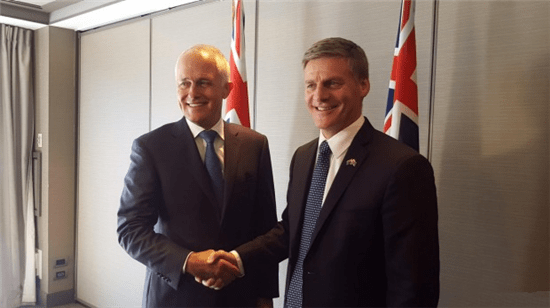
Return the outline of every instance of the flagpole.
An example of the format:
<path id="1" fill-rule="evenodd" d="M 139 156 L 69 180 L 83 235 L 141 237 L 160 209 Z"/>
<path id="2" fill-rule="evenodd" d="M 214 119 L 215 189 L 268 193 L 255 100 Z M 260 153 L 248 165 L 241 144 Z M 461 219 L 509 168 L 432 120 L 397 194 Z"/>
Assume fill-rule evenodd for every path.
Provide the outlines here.
<path id="1" fill-rule="evenodd" d="M 257 88 L 258 56 L 258 35 L 259 17 L 258 19 L 259 13 L 259 0 L 256 0 L 255 11 L 255 29 L 254 27 L 255 35 L 254 60 L 254 89 L 252 102 L 253 106 L 253 113 L 251 116 L 251 128 L 255 130 L 256 129 L 257 109 Z"/>
<path id="2" fill-rule="evenodd" d="M 431 162 L 432 160 L 433 144 L 434 108 L 435 91 L 436 71 L 437 52 L 438 26 L 438 15 L 439 2 L 438 0 L 434 0 L 433 13 L 432 35 L 431 58 L 430 88 L 429 107 L 429 113 L 428 134 L 427 159 Z"/>

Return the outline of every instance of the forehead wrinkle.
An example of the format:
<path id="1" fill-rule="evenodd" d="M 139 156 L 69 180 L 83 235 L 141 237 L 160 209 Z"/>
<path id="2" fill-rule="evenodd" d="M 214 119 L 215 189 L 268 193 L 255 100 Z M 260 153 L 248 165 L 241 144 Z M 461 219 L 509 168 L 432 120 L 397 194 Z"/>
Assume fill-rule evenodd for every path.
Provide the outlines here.
<path id="1" fill-rule="evenodd" d="M 318 71 L 306 73 L 305 80 L 306 83 L 313 82 L 324 82 L 332 80 L 341 80 L 345 79 L 339 74 L 335 74 L 330 70 L 324 70 L 322 71 Z"/>

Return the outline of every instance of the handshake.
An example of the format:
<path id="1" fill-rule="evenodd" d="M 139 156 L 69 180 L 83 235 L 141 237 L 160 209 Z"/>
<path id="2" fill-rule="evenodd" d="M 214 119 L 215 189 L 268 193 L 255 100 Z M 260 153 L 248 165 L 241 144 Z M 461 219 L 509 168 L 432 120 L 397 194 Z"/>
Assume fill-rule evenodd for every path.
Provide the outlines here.
<path id="1" fill-rule="evenodd" d="M 237 259 L 233 254 L 222 250 L 216 251 L 211 249 L 204 251 L 191 253 L 187 261 L 185 272 L 194 276 L 196 281 L 207 287 L 218 290 L 228 285 L 236 279 L 242 277 L 245 273 L 241 273 Z"/>

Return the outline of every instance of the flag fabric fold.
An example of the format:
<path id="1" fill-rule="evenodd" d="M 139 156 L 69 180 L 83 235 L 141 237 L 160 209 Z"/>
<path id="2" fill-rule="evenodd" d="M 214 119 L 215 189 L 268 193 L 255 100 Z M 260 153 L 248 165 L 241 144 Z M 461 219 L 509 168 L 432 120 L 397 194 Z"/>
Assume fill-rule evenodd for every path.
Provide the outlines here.
<path id="1" fill-rule="evenodd" d="M 390 81 L 386 112 L 384 124 L 383 132 L 403 142 L 418 151 L 419 147 L 418 106 L 418 93 L 416 73 L 417 62 L 416 61 L 416 43 L 414 22 L 415 6 L 415 0 L 402 0 L 400 16 Z"/>
<path id="2" fill-rule="evenodd" d="M 233 84 L 233 88 L 226 100 L 226 114 L 224 118 L 226 122 L 234 123 L 250 127 L 249 103 L 248 98 L 246 71 L 245 50 L 244 21 L 244 12 L 242 0 L 233 0 L 232 7 L 232 20 L 233 24 L 231 41 L 230 64 L 230 80 Z"/>

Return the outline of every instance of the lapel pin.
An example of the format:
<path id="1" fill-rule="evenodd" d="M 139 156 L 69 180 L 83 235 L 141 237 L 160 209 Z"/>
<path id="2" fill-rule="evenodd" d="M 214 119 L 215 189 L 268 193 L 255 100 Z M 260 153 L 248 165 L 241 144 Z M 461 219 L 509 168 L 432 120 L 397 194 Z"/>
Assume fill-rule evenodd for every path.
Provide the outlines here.
<path id="1" fill-rule="evenodd" d="M 349 159 L 348 161 L 347 159 L 346 165 L 350 166 L 348 165 L 350 165 L 354 167 L 355 167 L 357 163 L 355 159 Z"/>

